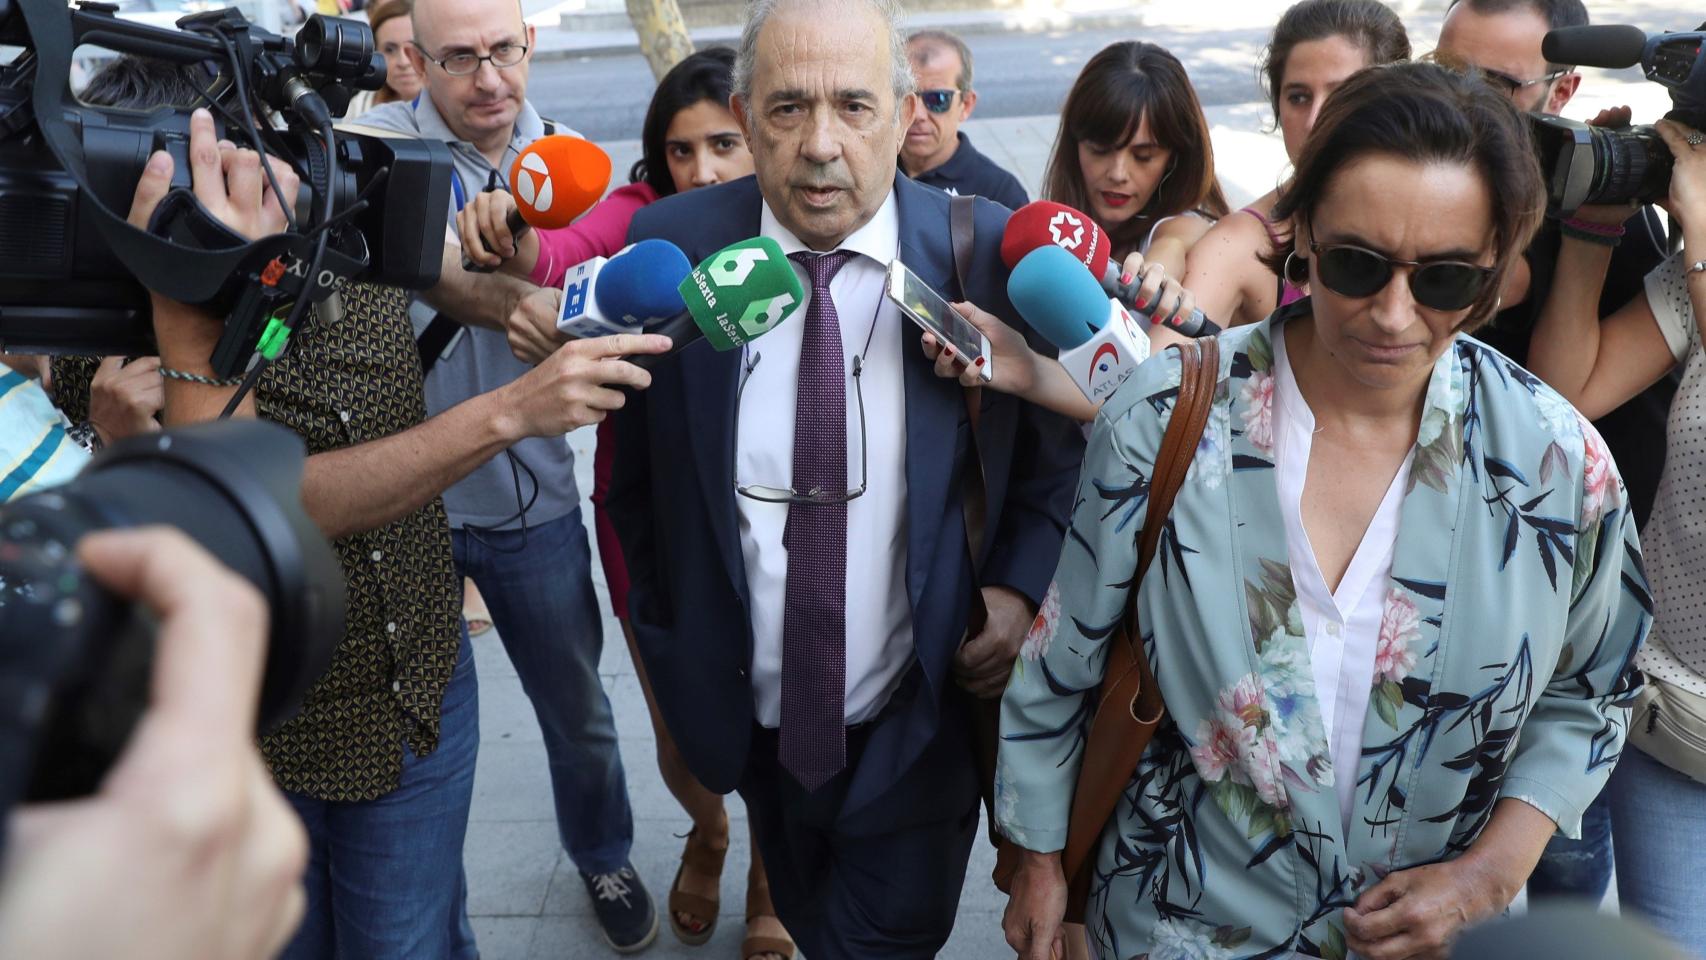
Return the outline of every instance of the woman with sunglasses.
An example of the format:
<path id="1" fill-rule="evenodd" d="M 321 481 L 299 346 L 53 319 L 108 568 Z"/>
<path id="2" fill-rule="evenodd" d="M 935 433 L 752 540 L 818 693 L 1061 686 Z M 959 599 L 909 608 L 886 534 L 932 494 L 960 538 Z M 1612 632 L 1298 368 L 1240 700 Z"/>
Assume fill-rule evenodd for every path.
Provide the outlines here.
<path id="1" fill-rule="evenodd" d="M 1380 0 L 1304 0 L 1291 6 L 1278 22 L 1259 67 L 1290 162 L 1295 164 L 1328 96 L 1356 72 L 1371 65 L 1408 60 L 1411 48 L 1405 27 L 1397 15 Z M 1275 278 L 1262 262 L 1288 245 L 1291 226 L 1272 217 L 1282 189 L 1278 188 L 1215 224 L 1189 252 L 1183 281 L 1204 313 L 1227 327 L 1256 322 L 1306 295 L 1304 286 L 1292 277 Z"/>
<path id="2" fill-rule="evenodd" d="M 1706 563 L 1706 525 L 1699 503 L 1706 473 L 1706 362 L 1701 321 L 1706 318 L 1706 235 L 1706 134 L 1667 119 L 1655 125 L 1675 158 L 1666 208 L 1681 226 L 1684 246 L 1646 278 L 1644 292 L 1601 322 L 1596 309 L 1629 207 L 1583 208 L 1564 227 L 1556 277 L 1529 348 L 1533 369 L 1589 417 L 1603 416 L 1682 366 L 1682 378 L 1670 414 L 1663 470 L 1652 511 L 1643 531 L 1656 608 L 1655 634 L 1636 662 L 1649 681 L 1636 710 L 1632 743 L 1612 777 L 1609 793 L 1619 903 L 1653 923 L 1696 956 L 1706 952 L 1706 930 L 1696 881 L 1698 854 L 1706 838 L 1706 753 L 1678 722 L 1706 708 L 1706 592 L 1699 586 Z M 1627 125 L 1627 110 L 1598 120 Z"/>
<path id="3" fill-rule="evenodd" d="M 528 278 L 545 289 L 537 296 L 558 296 L 567 269 L 593 256 L 610 256 L 624 245 L 633 213 L 660 197 L 751 176 L 754 162 L 738 123 L 728 108 L 735 56 L 730 48 L 714 47 L 692 54 L 665 74 L 654 94 L 642 126 L 642 156 L 630 172 L 631 183 L 616 190 L 577 223 L 558 230 L 530 230 L 517 242 L 504 225 L 514 201 L 505 191 L 483 193 L 463 211 L 460 225 L 466 254 L 474 261 Z M 619 540 L 603 506 L 614 467 L 614 420 L 607 419 L 599 428 L 594 467 L 595 527 L 614 614 L 621 623 L 653 722 L 660 771 L 667 786 L 693 822 L 668 899 L 669 922 L 677 938 L 689 946 L 703 945 L 713 937 L 720 913 L 720 881 L 730 841 L 730 821 L 722 796 L 709 791 L 693 776 L 658 712 L 627 616 L 628 575 Z M 741 949 L 742 960 L 791 960 L 796 948 L 775 914 L 762 861 L 754 854 L 750 859 L 745 910 L 748 928 Z"/>
<path id="4" fill-rule="evenodd" d="M 1220 338 L 1219 388 L 1189 474 L 1168 518 L 1146 516 L 1148 491 L 1182 374 L 1173 350 L 1146 362 L 1099 411 L 1060 568 L 1004 695 L 997 810 L 1004 834 L 1026 849 L 1004 921 L 1009 942 L 1026 958 L 1046 958 L 1059 935 L 1067 887 L 1060 860 L 1093 697 L 1133 579 L 1139 528 L 1165 522 L 1156 564 L 1137 588 L 1138 622 L 1167 712 L 1092 854 L 1087 928 L 1097 956 L 1444 958 L 1465 925 L 1500 915 L 1516 895 L 1554 830 L 1572 833 L 1616 761 L 1627 727 L 1632 658 L 1650 623 L 1636 537 L 1616 474 L 1595 432 L 1539 380 L 1465 335 L 1493 315 L 1501 281 L 1541 219 L 1541 182 L 1522 116 L 1483 82 L 1425 63 L 1361 71 L 1330 97 L 1274 215 L 1297 225 L 1288 254 L 1314 295 Z"/>

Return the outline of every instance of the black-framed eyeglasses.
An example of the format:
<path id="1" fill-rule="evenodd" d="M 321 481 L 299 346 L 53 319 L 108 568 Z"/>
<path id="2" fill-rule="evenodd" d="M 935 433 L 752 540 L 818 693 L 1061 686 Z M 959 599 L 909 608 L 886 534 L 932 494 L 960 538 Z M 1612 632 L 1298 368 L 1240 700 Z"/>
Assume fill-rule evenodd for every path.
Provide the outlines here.
<path id="1" fill-rule="evenodd" d="M 439 66 L 446 74 L 457 77 L 470 76 L 477 72 L 482 64 L 489 62 L 496 69 L 504 69 L 516 66 L 521 63 L 530 48 L 527 44 L 509 43 L 499 43 L 489 54 L 481 55 L 471 52 L 457 52 L 443 58 L 435 57 L 416 41 L 410 41 L 425 59 Z"/>
<path id="2" fill-rule="evenodd" d="M 1316 272 L 1321 283 L 1335 294 L 1356 299 L 1370 297 L 1388 287 L 1398 266 L 1411 268 L 1408 285 L 1417 304 L 1434 310 L 1453 312 L 1469 308 L 1482 293 L 1495 272 L 1494 268 L 1457 260 L 1406 261 L 1355 245 L 1310 242 L 1310 248 L 1316 260 Z"/>
<path id="3" fill-rule="evenodd" d="M 936 89 L 919 91 L 918 95 L 925 108 L 932 113 L 943 114 L 949 111 L 961 91 L 955 89 Z"/>
<path id="4" fill-rule="evenodd" d="M 826 490 L 815 487 L 804 492 L 798 491 L 791 486 L 784 487 L 759 484 L 740 484 L 737 478 L 733 480 L 737 494 L 760 502 L 814 506 L 830 506 L 846 504 L 862 496 L 868 488 L 868 462 L 866 418 L 862 392 L 861 377 L 863 367 L 862 356 L 855 355 L 852 362 L 851 378 L 854 388 L 859 418 L 860 454 L 860 485 L 853 490 Z M 736 396 L 734 437 L 739 438 L 739 420 L 744 392 L 753 372 L 761 359 L 762 354 L 754 354 L 749 362 L 745 364 Z"/>

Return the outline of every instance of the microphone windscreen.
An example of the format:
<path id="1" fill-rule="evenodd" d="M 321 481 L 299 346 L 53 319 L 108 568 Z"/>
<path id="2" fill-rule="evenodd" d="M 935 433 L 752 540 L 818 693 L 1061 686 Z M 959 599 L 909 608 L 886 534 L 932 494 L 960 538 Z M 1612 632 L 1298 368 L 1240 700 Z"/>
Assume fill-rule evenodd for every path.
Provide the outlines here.
<path id="1" fill-rule="evenodd" d="M 558 229 L 564 227 L 593 207 L 603 196 L 611 180 L 612 160 L 601 148 L 581 138 L 558 134 L 539 139 L 525 148 L 519 155 L 510 175 L 511 192 L 526 223 L 538 229 Z"/>
<path id="2" fill-rule="evenodd" d="M 1633 66 L 1641 62 L 1648 39 L 1644 30 L 1630 25 L 1589 25 L 1554 29 L 1545 35 L 1542 46 L 1543 55 L 1549 63 L 1616 69 Z"/>
<path id="3" fill-rule="evenodd" d="M 1005 229 L 1001 246 L 1001 257 L 1008 268 L 1012 269 L 1029 253 L 1044 246 L 1056 246 L 1067 250 L 1099 281 L 1105 272 L 1111 255 L 1111 244 L 1099 225 L 1089 216 L 1066 205 L 1050 201 L 1035 201 L 1022 207 L 1011 216 Z"/>
<path id="4" fill-rule="evenodd" d="M 804 288 L 779 244 L 771 238 L 759 237 L 729 245 L 706 259 L 679 285 L 679 292 L 702 334 L 720 351 L 735 349 L 770 331 L 797 311 L 804 301 Z"/>
<path id="5" fill-rule="evenodd" d="M 1106 321 L 1110 311 L 1109 297 L 1072 253 L 1048 244 L 1025 255 L 1012 270 L 1008 283 L 1009 298 L 1017 312 L 1031 327 L 1061 350 L 1070 350 L 1088 341 Z"/>
<path id="6" fill-rule="evenodd" d="M 634 318 L 631 323 L 674 316 L 686 308 L 677 286 L 690 274 L 692 267 L 685 254 L 676 244 L 660 239 L 647 239 L 637 243 L 608 262 L 598 276 L 595 298 L 601 313 L 608 318 Z"/>

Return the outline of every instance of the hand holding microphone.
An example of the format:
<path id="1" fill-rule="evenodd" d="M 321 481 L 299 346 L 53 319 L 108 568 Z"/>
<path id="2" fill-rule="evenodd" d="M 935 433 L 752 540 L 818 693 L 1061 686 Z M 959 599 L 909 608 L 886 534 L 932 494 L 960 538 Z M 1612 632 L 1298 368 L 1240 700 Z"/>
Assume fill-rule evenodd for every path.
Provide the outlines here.
<path id="1" fill-rule="evenodd" d="M 509 198 L 501 200 L 491 195 L 503 192 L 492 188 L 468 198 L 458 216 L 458 228 L 464 247 L 463 269 L 470 272 L 489 272 L 520 251 L 515 242 L 530 229 L 563 229 L 598 203 L 608 187 L 613 163 L 603 150 L 580 137 L 558 134 L 542 138 L 522 150 L 509 174 Z M 530 245 L 534 261 L 538 256 L 537 238 Z"/>
<path id="2" fill-rule="evenodd" d="M 473 195 L 457 214 L 457 230 L 462 242 L 465 269 L 475 272 L 488 272 L 496 270 L 522 277 L 528 276 L 539 256 L 538 238 L 531 231 L 512 195 L 504 190 L 489 190 Z"/>

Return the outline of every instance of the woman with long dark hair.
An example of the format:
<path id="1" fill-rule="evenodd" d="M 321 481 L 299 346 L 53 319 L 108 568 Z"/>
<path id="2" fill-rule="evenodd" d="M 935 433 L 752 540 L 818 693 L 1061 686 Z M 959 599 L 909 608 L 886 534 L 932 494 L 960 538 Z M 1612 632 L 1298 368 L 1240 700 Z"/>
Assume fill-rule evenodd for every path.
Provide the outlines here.
<path id="1" fill-rule="evenodd" d="M 1228 208 L 1216 175 L 1208 124 L 1185 69 L 1171 53 L 1152 43 L 1126 40 L 1103 49 L 1086 64 L 1067 96 L 1055 145 L 1045 176 L 1044 196 L 1091 215 L 1111 241 L 1115 258 L 1134 266 L 1157 262 L 1172 276 L 1182 276 L 1188 250 Z"/>
<path id="2" fill-rule="evenodd" d="M 634 212 L 663 196 L 738 179 L 753 174 L 753 162 L 739 125 L 729 108 L 735 52 L 719 47 L 696 52 L 675 66 L 660 80 L 642 127 L 642 155 L 630 171 L 630 184 L 616 190 L 584 217 L 565 229 L 528 231 L 517 243 L 502 225 L 515 202 L 503 191 L 481 194 L 464 210 L 461 222 L 464 250 L 471 259 L 528 278 L 544 288 L 559 287 L 568 268 L 595 256 L 610 256 L 623 246 Z M 603 506 L 612 474 L 615 444 L 612 421 L 601 423 L 595 455 L 593 500 L 598 543 L 615 616 L 620 620 L 652 717 L 662 778 L 693 821 L 667 903 L 671 927 L 682 943 L 700 946 L 713 936 L 720 911 L 719 883 L 730 838 L 730 823 L 722 797 L 706 789 L 693 777 L 659 713 L 627 617 L 628 576 L 619 540 Z M 740 950 L 745 960 L 791 960 L 795 948 L 771 905 L 767 876 L 754 846 L 747 881 L 747 935 Z M 491 250 L 514 253 L 506 259 Z"/>

